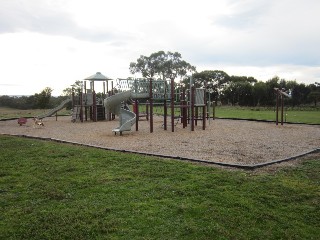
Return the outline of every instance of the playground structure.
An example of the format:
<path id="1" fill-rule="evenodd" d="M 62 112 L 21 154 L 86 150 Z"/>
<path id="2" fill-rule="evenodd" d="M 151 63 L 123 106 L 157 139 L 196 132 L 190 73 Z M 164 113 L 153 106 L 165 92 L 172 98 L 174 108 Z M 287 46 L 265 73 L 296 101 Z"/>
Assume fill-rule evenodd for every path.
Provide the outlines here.
<path id="1" fill-rule="evenodd" d="M 89 77 L 85 78 L 81 87 L 78 92 L 72 91 L 72 122 L 81 121 L 88 121 L 88 116 L 90 120 L 95 122 L 99 120 L 105 120 L 105 110 L 103 104 L 103 100 L 106 96 L 106 89 L 108 93 L 108 81 L 113 80 L 105 76 L 99 72 Z M 97 81 L 103 83 L 103 92 L 101 96 L 97 97 L 95 90 L 95 82 Z M 87 89 L 87 80 L 90 84 L 90 88 Z M 113 89 L 113 84 L 112 86 Z"/>
<path id="2" fill-rule="evenodd" d="M 42 119 L 46 117 L 49 117 L 55 114 L 62 109 L 70 102 L 71 102 L 71 99 L 69 99 L 71 98 L 67 99 L 62 102 L 61 103 L 61 104 L 47 112 L 36 117 L 38 119 Z"/>
<path id="3" fill-rule="evenodd" d="M 281 125 L 283 125 L 284 119 L 284 96 L 290 98 L 291 98 L 291 95 L 288 94 L 284 91 L 278 88 L 274 88 L 274 90 L 276 94 L 276 125 L 278 125 L 279 121 L 279 104 L 281 101 Z"/>
<path id="4" fill-rule="evenodd" d="M 205 130 L 206 126 L 206 119 L 210 119 L 210 113 L 207 114 L 210 104 L 206 100 L 206 88 L 196 88 L 192 87 L 188 90 L 184 89 L 180 86 L 175 89 L 175 84 L 173 80 L 158 80 L 139 78 L 116 79 L 115 81 L 111 81 L 111 89 L 109 92 L 109 80 L 113 80 L 98 72 L 84 80 L 90 81 L 90 89 L 86 88 L 86 82 L 84 81 L 81 90 L 77 93 L 73 93 L 72 97 L 73 107 L 72 122 L 80 121 L 81 122 L 90 120 L 94 121 L 105 120 L 109 121 L 114 119 L 115 115 L 119 116 L 119 127 L 112 130 L 115 134 L 120 133 L 121 136 L 123 131 L 131 131 L 132 126 L 136 123 L 136 132 L 139 128 L 139 120 L 144 115 L 150 123 L 150 133 L 153 133 L 153 124 L 154 106 L 162 107 L 163 123 L 164 130 L 168 130 L 168 118 L 170 115 L 171 123 L 171 131 L 175 132 L 175 125 L 180 121 L 185 129 L 189 123 L 193 132 L 196 125 L 197 126 L 198 120 L 202 120 L 202 129 Z M 103 92 L 98 98 L 94 88 L 94 81 L 103 81 Z M 145 105 L 145 110 L 144 114 L 139 113 L 139 105 Z M 129 110 L 128 103 L 132 103 L 133 107 L 133 111 Z M 180 109 L 180 113 L 177 117 L 175 113 L 177 108 Z M 167 113 L 170 109 L 170 114 Z"/>

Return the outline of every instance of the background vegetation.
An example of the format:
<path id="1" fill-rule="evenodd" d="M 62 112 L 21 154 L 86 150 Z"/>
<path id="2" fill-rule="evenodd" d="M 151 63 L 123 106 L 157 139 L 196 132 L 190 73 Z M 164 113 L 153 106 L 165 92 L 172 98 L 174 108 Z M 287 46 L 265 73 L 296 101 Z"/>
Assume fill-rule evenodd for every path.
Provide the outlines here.
<path id="1" fill-rule="evenodd" d="M 276 99 L 274 91 L 274 88 L 279 88 L 287 91 L 291 96 L 291 98 L 284 98 L 285 106 L 289 107 L 306 106 L 310 108 L 318 109 L 317 104 L 320 99 L 320 86 L 317 84 L 306 85 L 302 83 L 299 84 L 295 81 L 288 81 L 275 77 L 265 82 L 262 82 L 250 77 L 228 76 L 225 72 L 219 71 L 202 71 L 204 72 L 194 74 L 195 87 L 205 87 L 210 93 L 210 100 L 222 105 L 243 106 L 259 106 L 267 107 L 274 106 Z M 31 96 L 23 96 L 19 97 L 11 96 L 0 96 L 0 107 L 7 107 L 19 109 L 50 109 L 60 104 L 65 99 L 71 95 L 72 88 L 66 88 L 63 95 L 58 97 L 51 96 L 52 88 L 45 88 L 44 90 Z M 189 79 L 185 78 L 177 88 L 178 89 L 182 87 L 189 88 Z M 77 81 L 73 86 L 76 91 L 79 91 L 80 81 Z M 102 95 L 98 92 L 98 96 Z"/>

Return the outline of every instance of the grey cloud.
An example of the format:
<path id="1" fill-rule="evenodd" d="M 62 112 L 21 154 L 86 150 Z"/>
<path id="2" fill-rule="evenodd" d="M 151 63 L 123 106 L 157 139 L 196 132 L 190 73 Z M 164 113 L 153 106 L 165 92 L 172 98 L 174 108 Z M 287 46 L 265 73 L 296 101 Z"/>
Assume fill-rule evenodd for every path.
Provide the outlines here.
<path id="1" fill-rule="evenodd" d="M 88 29 L 78 25 L 75 22 L 69 15 L 61 10 L 45 5 L 45 1 L 29 1 L 22 2 L 15 0 L 6 0 L 0 3 L 0 33 L 9 33 L 25 31 L 36 32 L 51 35 L 57 35 L 73 37 L 81 40 L 98 42 L 105 41 L 110 41 L 122 37 L 107 31 L 97 31 L 92 29 Z"/>
<path id="2" fill-rule="evenodd" d="M 216 25 L 228 28 L 239 29 L 254 27 L 258 25 L 261 18 L 269 9 L 272 1 L 263 0 L 259 1 L 238 1 L 232 0 L 234 1 L 228 1 L 231 7 L 232 13 L 227 15 L 223 15 L 213 20 L 213 24 Z"/>

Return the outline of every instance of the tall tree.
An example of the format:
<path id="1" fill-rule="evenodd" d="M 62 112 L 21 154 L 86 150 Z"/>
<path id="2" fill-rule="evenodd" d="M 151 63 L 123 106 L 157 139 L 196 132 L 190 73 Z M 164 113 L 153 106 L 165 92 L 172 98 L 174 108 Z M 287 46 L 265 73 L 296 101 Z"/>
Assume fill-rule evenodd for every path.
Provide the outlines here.
<path id="1" fill-rule="evenodd" d="M 207 86 L 207 88 L 211 90 L 211 99 L 215 99 L 216 100 L 220 99 L 220 94 L 226 85 L 230 80 L 230 78 L 228 74 L 223 71 L 219 70 L 206 70 L 201 72 L 193 74 L 194 83 L 196 87 L 203 87 Z M 186 84 L 190 84 L 187 82 L 186 80 Z"/>
<path id="2" fill-rule="evenodd" d="M 181 54 L 177 52 L 168 52 L 160 51 L 151 54 L 150 56 L 145 56 L 141 55 L 136 62 L 131 62 L 129 68 L 131 73 L 133 74 L 137 73 L 141 73 L 143 77 L 149 78 L 160 77 L 163 79 L 175 79 L 179 76 L 185 76 L 189 72 L 195 71 L 196 68 L 182 59 Z"/>
<path id="3" fill-rule="evenodd" d="M 52 88 L 48 87 L 44 88 L 39 94 L 35 94 L 36 101 L 37 103 L 37 107 L 43 109 L 45 109 L 49 107 L 50 97 L 51 99 L 51 94 L 53 90 Z"/>
<path id="4" fill-rule="evenodd" d="M 74 82 L 70 87 L 64 89 L 62 95 L 63 96 L 71 96 L 73 91 L 77 93 L 81 91 L 82 91 L 82 81 L 78 80 L 76 82 L 75 80 L 75 84 Z"/>

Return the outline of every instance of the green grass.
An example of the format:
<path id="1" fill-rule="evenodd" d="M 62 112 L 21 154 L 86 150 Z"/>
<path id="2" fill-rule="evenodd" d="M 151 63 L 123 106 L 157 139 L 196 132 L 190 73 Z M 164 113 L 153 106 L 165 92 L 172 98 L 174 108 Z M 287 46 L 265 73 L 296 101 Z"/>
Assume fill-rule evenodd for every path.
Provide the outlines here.
<path id="1" fill-rule="evenodd" d="M 233 118 L 248 119 L 267 120 L 276 121 L 276 114 L 275 109 L 271 108 L 261 108 L 239 107 L 216 107 L 216 116 L 223 118 Z M 320 124 L 320 110 L 290 110 L 284 109 L 284 121 L 296 123 L 303 123 Z M 279 121 L 281 121 L 281 112 L 279 108 Z"/>
<path id="2" fill-rule="evenodd" d="M 5 136 L 0 136 L 0 205 L 1 209 L 0 220 L 0 239 L 216 239 L 317 239 L 319 235 L 320 206 L 320 161 L 310 159 L 294 167 L 283 168 L 275 172 L 260 171 L 256 172 L 248 172 L 237 170 L 227 170 L 171 160 L 149 157 L 44 141 Z"/>
<path id="3" fill-rule="evenodd" d="M 262 108 L 239 107 L 224 106 L 215 108 L 215 117 L 226 118 L 252 119 L 263 120 L 268 120 L 275 121 L 276 117 L 275 113 L 274 108 Z M 300 110 L 296 109 L 292 110 L 285 109 L 284 121 L 295 123 L 299 123 L 320 124 L 320 111 L 316 110 L 304 109 Z M 4 119 L 24 117 L 32 117 L 37 116 L 49 110 L 20 110 L 8 108 L 0 107 L 0 119 Z M 163 106 L 155 106 L 153 113 L 157 115 L 163 115 Z M 145 105 L 140 105 L 139 108 L 140 113 L 145 113 L 146 111 Z M 59 114 L 62 115 L 70 114 L 70 110 L 64 110 L 59 111 Z M 180 109 L 175 107 L 175 115 L 178 116 L 180 115 Z M 171 115 L 171 110 L 172 109 L 168 108 L 168 115 Z M 280 110 L 279 111 L 279 121 L 281 121 Z"/>
<path id="4" fill-rule="evenodd" d="M 19 117 L 33 117 L 38 116 L 49 111 L 51 110 L 49 109 L 42 110 L 40 109 L 35 109 L 23 110 L 5 107 L 0 107 L 0 119 L 21 118 Z M 59 115 L 63 115 L 70 114 L 70 110 L 63 109 L 58 112 Z"/>

